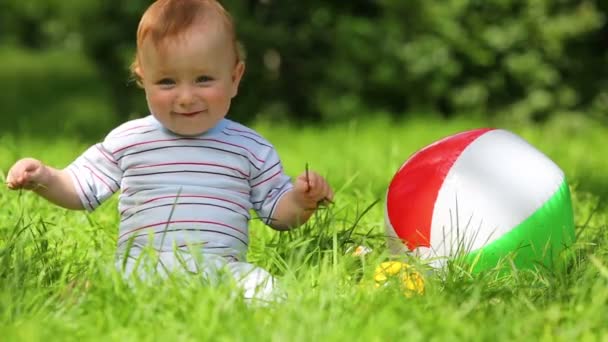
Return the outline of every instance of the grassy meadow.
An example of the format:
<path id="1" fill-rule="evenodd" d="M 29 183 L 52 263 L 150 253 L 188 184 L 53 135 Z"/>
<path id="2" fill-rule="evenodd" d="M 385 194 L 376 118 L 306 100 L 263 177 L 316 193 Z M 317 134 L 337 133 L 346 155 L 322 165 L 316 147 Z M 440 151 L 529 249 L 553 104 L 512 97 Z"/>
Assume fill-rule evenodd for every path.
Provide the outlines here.
<path id="1" fill-rule="evenodd" d="M 0 341 L 31 341 L 112 340 L 125 341 L 273 340 L 277 341 L 346 340 L 378 341 L 393 340 L 606 340 L 608 336 L 608 235 L 607 231 L 608 165 L 605 146 L 608 129 L 580 119 L 558 118 L 544 126 L 534 127 L 456 119 L 452 121 L 429 119 L 394 122 L 379 119 L 324 127 L 293 127 L 260 122 L 254 126 L 277 147 L 289 174 L 294 176 L 303 171 L 306 164 L 328 177 L 336 192 L 335 203 L 317 214 L 307 225 L 288 233 L 279 233 L 263 226 L 259 221 L 252 221 L 249 261 L 267 269 L 278 277 L 288 299 L 267 306 L 249 305 L 233 293 L 232 286 L 208 287 L 197 277 L 173 279 L 159 284 L 126 284 L 114 270 L 113 257 L 118 221 L 115 196 L 92 214 L 59 209 L 30 193 L 0 189 Z M 519 134 L 555 161 L 565 172 L 571 185 L 577 236 L 573 259 L 565 271 L 519 270 L 501 278 L 491 271 L 474 276 L 457 266 L 438 273 L 426 272 L 424 296 L 405 297 L 397 284 L 375 289 L 372 279 L 375 266 L 388 257 L 382 236 L 384 225 L 384 192 L 394 173 L 411 153 L 435 140 L 460 131 L 489 125 L 500 126 Z M 0 169 L 4 176 L 15 159 L 26 156 L 36 157 L 62 168 L 87 147 L 87 143 L 70 137 L 54 138 L 4 134 L 0 136 Z M 362 244 L 374 250 L 364 257 L 352 257 L 352 249 Z"/>

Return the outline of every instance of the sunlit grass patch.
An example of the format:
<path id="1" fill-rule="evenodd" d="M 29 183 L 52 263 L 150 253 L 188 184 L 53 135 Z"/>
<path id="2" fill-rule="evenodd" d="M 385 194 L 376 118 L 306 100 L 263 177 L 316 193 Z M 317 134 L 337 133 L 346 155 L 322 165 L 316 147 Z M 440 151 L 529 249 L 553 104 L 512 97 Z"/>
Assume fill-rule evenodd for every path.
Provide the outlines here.
<path id="1" fill-rule="evenodd" d="M 251 221 L 249 261 L 266 269 L 278 277 L 285 299 L 269 305 L 251 305 L 235 295 L 233 286 L 209 286 L 194 276 L 153 284 L 129 284 L 114 269 L 114 253 L 118 222 L 115 197 L 91 214 L 58 209 L 30 193 L 0 189 L 0 334 L 2 340 L 233 340 L 427 340 L 432 337 L 441 340 L 576 340 L 606 336 L 605 313 L 608 309 L 608 215 L 601 171 L 608 169 L 608 161 L 599 154 L 588 152 L 602 150 L 607 129 L 591 126 L 574 135 L 564 135 L 562 128 L 552 126 L 511 128 L 549 156 L 563 169 L 571 182 L 577 239 L 572 249 L 573 257 L 567 268 L 557 271 L 547 269 L 517 270 L 506 275 L 494 269 L 475 274 L 456 261 L 437 271 L 416 260 L 405 260 L 424 276 L 424 294 L 407 297 L 398 282 L 378 287 L 373 277 L 379 263 L 393 259 L 386 250 L 384 238 L 384 194 L 392 175 L 411 153 L 439 138 L 466 129 L 481 127 L 484 123 L 465 121 L 444 122 L 432 121 L 393 122 L 380 120 L 317 128 L 275 127 L 260 123 L 257 128 L 278 148 L 288 173 L 294 176 L 304 171 L 305 164 L 327 176 L 336 191 L 335 203 L 316 213 L 312 220 L 297 230 L 283 233 L 266 228 L 259 219 Z M 0 168 L 5 173 L 17 157 L 36 156 L 55 166 L 63 167 L 86 148 L 85 144 L 69 137 L 51 141 L 21 137 L 0 137 Z M 352 255 L 357 246 L 365 246 L 372 251 L 364 256 Z"/>

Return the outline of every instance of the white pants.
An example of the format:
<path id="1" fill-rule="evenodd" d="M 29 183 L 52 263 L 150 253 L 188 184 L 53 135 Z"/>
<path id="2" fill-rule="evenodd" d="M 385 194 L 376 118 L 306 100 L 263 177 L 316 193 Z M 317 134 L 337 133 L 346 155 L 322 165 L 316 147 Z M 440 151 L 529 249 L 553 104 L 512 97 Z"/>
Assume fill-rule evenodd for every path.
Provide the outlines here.
<path id="1" fill-rule="evenodd" d="M 119 258 L 116 262 L 116 266 L 128 280 L 133 275 L 142 280 L 149 279 L 152 272 L 164 279 L 171 273 L 184 273 L 199 274 L 212 285 L 217 285 L 226 279 L 226 275 L 232 278 L 243 292 L 243 296 L 247 300 L 273 301 L 278 299 L 275 290 L 275 279 L 266 270 L 246 262 L 231 261 L 222 256 L 210 254 L 204 254 L 196 257 L 187 252 L 180 252 L 167 251 L 158 253 L 158 261 L 153 265 L 150 261 L 154 258 L 146 257 L 142 254 L 138 256 L 131 256 L 125 260 Z"/>

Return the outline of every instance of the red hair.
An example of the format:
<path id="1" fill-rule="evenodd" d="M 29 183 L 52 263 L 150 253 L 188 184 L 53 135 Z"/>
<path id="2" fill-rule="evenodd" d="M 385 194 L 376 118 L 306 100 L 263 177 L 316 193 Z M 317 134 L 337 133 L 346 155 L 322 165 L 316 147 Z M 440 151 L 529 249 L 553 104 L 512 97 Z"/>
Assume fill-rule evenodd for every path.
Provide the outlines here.
<path id="1" fill-rule="evenodd" d="M 167 39 L 178 37 L 194 25 L 204 23 L 206 18 L 213 17 L 219 17 L 227 34 L 231 38 L 233 47 L 237 62 L 241 60 L 241 55 L 237 46 L 236 34 L 233 21 L 231 16 L 217 0 L 157 0 L 149 6 L 142 16 L 137 31 L 137 50 L 133 61 L 130 68 L 133 75 L 139 82 L 139 76 L 136 72 L 139 67 L 139 52 L 145 40 L 149 38 L 160 49 Z"/>

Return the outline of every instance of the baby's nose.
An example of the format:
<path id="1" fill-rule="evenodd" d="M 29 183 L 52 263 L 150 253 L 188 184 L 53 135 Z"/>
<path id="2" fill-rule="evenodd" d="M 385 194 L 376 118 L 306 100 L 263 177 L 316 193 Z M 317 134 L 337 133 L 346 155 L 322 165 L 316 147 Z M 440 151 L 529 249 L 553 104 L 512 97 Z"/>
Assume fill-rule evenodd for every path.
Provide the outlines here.
<path id="1" fill-rule="evenodd" d="M 177 101 L 178 103 L 181 107 L 186 107 L 191 105 L 193 101 L 194 97 L 193 91 L 188 87 L 185 87 L 179 90 Z"/>

